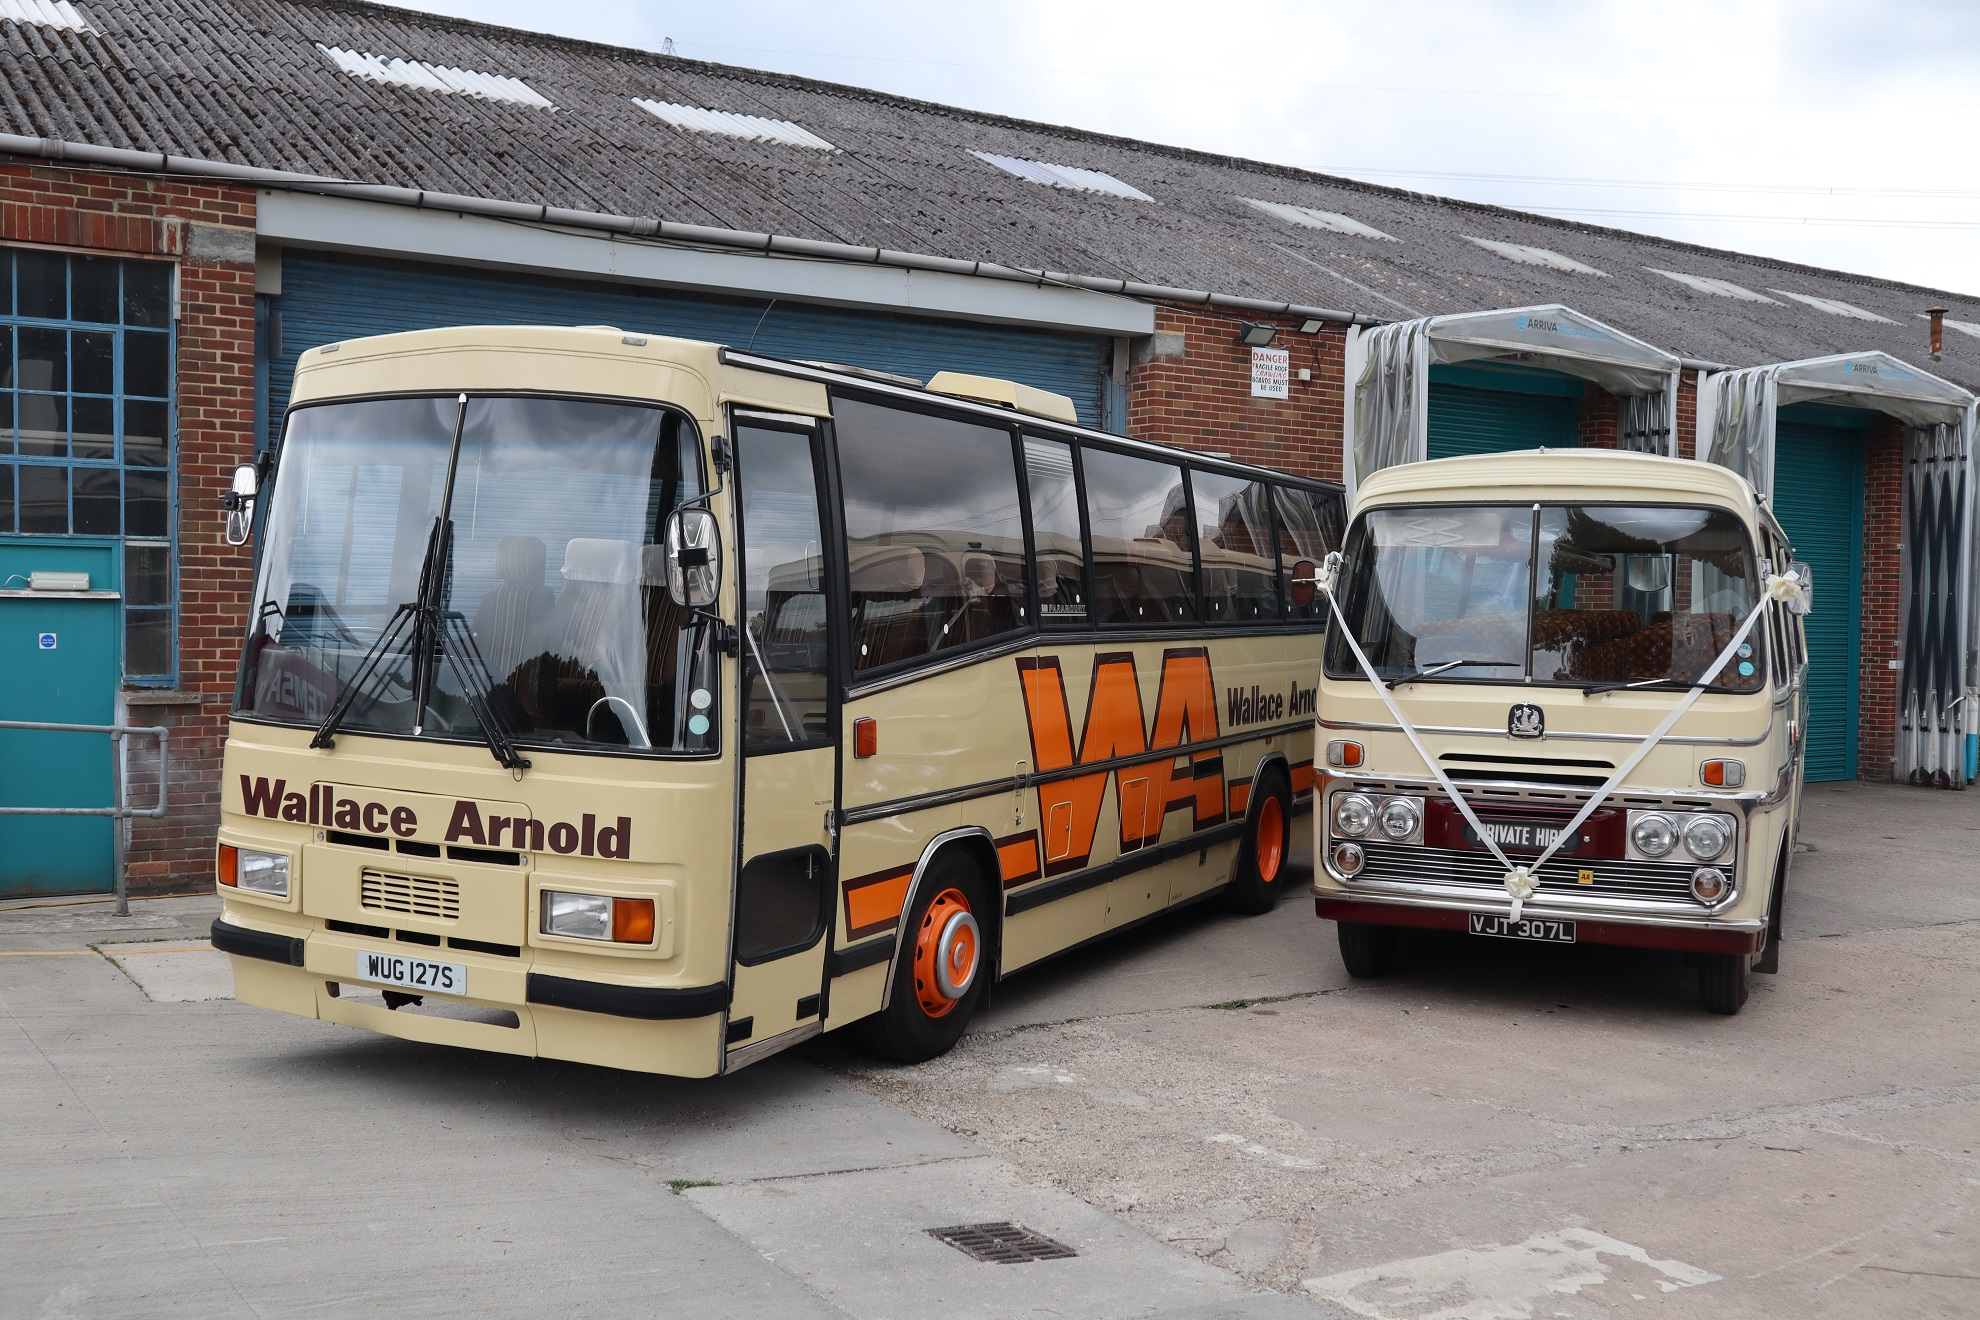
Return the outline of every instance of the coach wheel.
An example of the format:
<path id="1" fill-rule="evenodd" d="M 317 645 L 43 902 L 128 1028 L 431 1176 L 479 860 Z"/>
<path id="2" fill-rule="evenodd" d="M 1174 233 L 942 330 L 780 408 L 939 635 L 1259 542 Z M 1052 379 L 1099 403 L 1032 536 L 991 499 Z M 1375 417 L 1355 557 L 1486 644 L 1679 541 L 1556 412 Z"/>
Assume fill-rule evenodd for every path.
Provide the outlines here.
<path id="1" fill-rule="evenodd" d="M 1748 998 L 1748 972 L 1750 955 L 1709 953 L 1701 956 L 1698 967 L 1700 1000 L 1703 1007 L 1710 1012 L 1727 1015 L 1737 1014 Z"/>
<path id="2" fill-rule="evenodd" d="M 1239 912 L 1254 915 L 1271 911 L 1284 891 L 1291 843 L 1291 799 L 1284 772 L 1276 764 L 1256 779 L 1250 815 L 1247 822 L 1234 877 L 1226 892 L 1226 905 Z"/>
<path id="3" fill-rule="evenodd" d="M 1338 944 L 1343 964 L 1350 976 L 1360 979 L 1380 978 L 1390 973 L 1396 966 L 1399 935 L 1395 927 L 1370 923 L 1339 921 L 1337 925 Z"/>
<path id="4" fill-rule="evenodd" d="M 924 875 L 913 909 L 904 915 L 899 956 L 888 998 L 879 1012 L 856 1023 L 855 1032 L 868 1050 L 882 1057 L 902 1063 L 920 1062 L 947 1052 L 960 1038 L 983 997 L 988 947 L 978 914 L 987 912 L 988 889 L 976 864 L 962 850 L 948 849 L 937 855 Z"/>

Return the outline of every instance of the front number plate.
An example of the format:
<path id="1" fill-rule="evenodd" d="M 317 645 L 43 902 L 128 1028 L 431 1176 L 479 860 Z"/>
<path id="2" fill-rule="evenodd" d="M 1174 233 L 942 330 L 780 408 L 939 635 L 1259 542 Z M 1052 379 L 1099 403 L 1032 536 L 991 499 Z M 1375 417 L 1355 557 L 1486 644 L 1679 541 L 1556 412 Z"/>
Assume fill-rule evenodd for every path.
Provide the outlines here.
<path id="1" fill-rule="evenodd" d="M 411 990 L 461 996 L 466 994 L 466 968 L 461 965 L 388 954 L 372 953 L 358 953 L 357 958 L 357 976 L 363 980 L 406 988 Z"/>
<path id="2" fill-rule="evenodd" d="M 1576 922 L 1525 917 L 1515 923 L 1505 916 L 1472 912 L 1469 916 L 1469 934 L 1560 943 L 1576 943 Z"/>

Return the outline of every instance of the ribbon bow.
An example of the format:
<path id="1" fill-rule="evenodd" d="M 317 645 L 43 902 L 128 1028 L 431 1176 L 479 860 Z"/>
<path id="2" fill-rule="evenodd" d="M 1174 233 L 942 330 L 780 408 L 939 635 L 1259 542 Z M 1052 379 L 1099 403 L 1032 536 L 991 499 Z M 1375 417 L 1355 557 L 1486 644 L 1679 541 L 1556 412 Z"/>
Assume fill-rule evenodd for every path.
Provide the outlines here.
<path id="1" fill-rule="evenodd" d="M 1504 873 L 1503 882 L 1512 900 L 1510 921 L 1519 922 L 1523 903 L 1532 897 L 1537 887 L 1537 881 L 1528 866 L 1516 866 Z"/>
<path id="2" fill-rule="evenodd" d="M 1767 600 L 1782 603 L 1794 614 L 1805 615 L 1810 612 L 1812 603 L 1808 584 L 1798 575 L 1792 573 L 1784 574 L 1769 573 L 1765 579 L 1765 595 Z"/>

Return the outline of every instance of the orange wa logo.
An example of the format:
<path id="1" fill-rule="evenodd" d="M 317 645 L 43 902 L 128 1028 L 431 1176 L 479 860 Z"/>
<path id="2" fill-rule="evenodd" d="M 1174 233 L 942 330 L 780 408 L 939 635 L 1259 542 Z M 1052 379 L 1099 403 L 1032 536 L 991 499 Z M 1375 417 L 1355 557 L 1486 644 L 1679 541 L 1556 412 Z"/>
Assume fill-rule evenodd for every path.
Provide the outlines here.
<path id="1" fill-rule="evenodd" d="M 1198 831 L 1225 821 L 1226 799 L 1221 750 L 1149 758 L 1148 753 L 1219 737 L 1217 694 L 1206 648 L 1175 648 L 1164 652 L 1152 725 L 1144 710 L 1134 657 L 1130 652 L 1097 655 L 1080 733 L 1075 738 L 1064 676 L 1058 657 L 1018 659 L 1035 766 L 1041 775 L 1091 765 L 1093 772 L 1054 779 L 1037 787 L 1046 876 L 1062 874 L 1088 865 L 1109 780 L 1115 781 L 1121 850 L 1131 851 L 1157 841 L 1168 813 L 1188 806 Z"/>

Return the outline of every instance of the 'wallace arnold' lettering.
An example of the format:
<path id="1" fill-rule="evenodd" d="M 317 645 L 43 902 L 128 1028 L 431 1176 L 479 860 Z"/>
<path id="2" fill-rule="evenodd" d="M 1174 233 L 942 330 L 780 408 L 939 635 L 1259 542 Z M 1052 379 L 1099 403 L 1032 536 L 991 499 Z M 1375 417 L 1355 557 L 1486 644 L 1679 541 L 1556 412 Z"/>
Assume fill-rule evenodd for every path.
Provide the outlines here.
<path id="1" fill-rule="evenodd" d="M 473 800 L 455 800 L 444 836 L 444 842 L 486 848 L 624 859 L 630 856 L 631 818 L 621 816 L 601 828 L 594 813 L 585 813 L 577 824 L 482 813 Z M 240 776 L 245 812 L 269 819 L 316 825 L 353 833 L 410 838 L 418 834 L 419 822 L 415 808 L 344 796 L 335 785 L 311 784 L 306 793 L 289 790 L 287 780 Z"/>
<path id="2" fill-rule="evenodd" d="M 1275 721 L 1315 714 L 1317 686 L 1303 688 L 1294 680 L 1287 692 L 1267 692 L 1255 684 L 1248 689 L 1227 688 L 1227 725 L 1235 726 Z"/>

